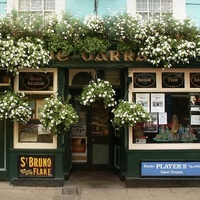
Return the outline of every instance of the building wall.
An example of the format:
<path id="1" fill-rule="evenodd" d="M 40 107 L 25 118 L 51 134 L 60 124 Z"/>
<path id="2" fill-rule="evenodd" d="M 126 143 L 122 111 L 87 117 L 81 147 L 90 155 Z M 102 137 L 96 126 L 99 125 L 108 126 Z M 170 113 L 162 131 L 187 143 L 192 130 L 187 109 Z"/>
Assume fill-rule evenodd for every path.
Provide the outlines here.
<path id="1" fill-rule="evenodd" d="M 81 17 L 91 15 L 95 15 L 94 8 L 94 4 L 95 0 L 66 0 L 66 10 L 76 16 Z M 102 16 L 108 14 L 109 14 L 112 12 L 114 12 L 122 10 L 126 10 L 126 5 L 127 1 L 125 0 L 97 0 L 98 2 L 98 15 Z"/>
<path id="2" fill-rule="evenodd" d="M 0 0 L 0 15 L 4 14 L 3 15 L 7 12 L 6 11 L 7 0 Z"/>
<path id="3" fill-rule="evenodd" d="M 199 28 L 200 26 L 200 16 L 199 12 L 200 8 L 200 1 L 198 0 L 186 0 L 186 10 L 187 16 L 194 20 L 196 23 Z"/>

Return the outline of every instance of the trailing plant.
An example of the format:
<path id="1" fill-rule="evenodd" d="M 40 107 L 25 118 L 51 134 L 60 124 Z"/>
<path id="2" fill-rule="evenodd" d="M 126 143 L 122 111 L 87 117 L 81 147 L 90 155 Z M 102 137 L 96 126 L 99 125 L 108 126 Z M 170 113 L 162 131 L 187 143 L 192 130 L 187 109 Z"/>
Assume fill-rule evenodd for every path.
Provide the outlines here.
<path id="1" fill-rule="evenodd" d="M 20 123 L 25 123 L 29 121 L 31 117 L 32 113 L 32 109 L 29 106 L 28 101 L 27 103 L 24 99 L 24 93 L 19 92 L 5 91 L 3 95 L 0 96 L 0 120 L 6 119 L 10 119 L 14 121 L 16 121 Z"/>
<path id="2" fill-rule="evenodd" d="M 139 123 L 147 122 L 150 118 L 150 117 L 149 113 L 145 111 L 141 104 L 136 104 L 132 102 L 128 102 L 123 100 L 120 100 L 118 104 L 112 111 L 112 112 L 114 115 L 113 121 L 112 119 L 111 121 L 112 123 L 115 128 L 120 128 L 126 125 L 129 126 L 134 126 Z"/>
<path id="3" fill-rule="evenodd" d="M 44 105 L 41 109 L 39 117 L 39 119 L 41 123 L 44 127 L 45 129 L 50 131 L 55 135 L 57 135 L 63 133 L 63 131 L 67 131 L 70 130 L 71 126 L 77 123 L 78 121 L 78 117 L 77 113 L 71 104 L 69 104 L 70 96 L 68 98 L 64 103 L 62 102 L 61 97 L 60 97 L 56 94 L 55 94 L 50 97 L 45 99 L 44 100 Z"/>
<path id="4" fill-rule="evenodd" d="M 96 83 L 94 80 L 91 80 L 89 84 L 83 88 L 83 90 L 81 94 L 78 99 L 80 103 L 80 104 L 88 106 L 92 103 L 99 99 L 103 99 L 103 101 L 105 105 L 105 107 L 111 107 L 115 105 L 116 103 L 114 98 L 115 94 L 115 92 L 111 85 L 110 85 L 108 81 L 105 81 L 98 78 Z"/>

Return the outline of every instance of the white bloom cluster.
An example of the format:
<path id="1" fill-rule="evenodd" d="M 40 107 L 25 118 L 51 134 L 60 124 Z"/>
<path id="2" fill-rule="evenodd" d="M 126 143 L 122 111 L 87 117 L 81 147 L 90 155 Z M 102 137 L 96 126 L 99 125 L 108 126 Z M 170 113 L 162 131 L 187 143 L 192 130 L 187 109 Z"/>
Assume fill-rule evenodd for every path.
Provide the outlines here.
<path id="1" fill-rule="evenodd" d="M 84 87 L 82 92 L 79 98 L 80 104 L 84 105 L 88 105 L 87 106 L 94 102 L 98 99 L 103 99 L 103 101 L 105 105 L 105 107 L 111 107 L 115 105 L 116 104 L 114 96 L 115 96 L 115 91 L 112 87 L 112 85 L 110 85 L 108 81 L 100 80 L 102 79 L 97 79 L 97 81 L 96 83 L 93 79 L 87 86 Z"/>
<path id="2" fill-rule="evenodd" d="M 95 33 L 99 33 L 101 34 L 105 32 L 105 30 L 104 21 L 99 17 L 93 16 L 89 16 L 85 19 L 85 23 L 86 25 L 89 29 L 91 31 Z"/>
<path id="3" fill-rule="evenodd" d="M 128 102 L 123 100 L 121 100 L 117 106 L 112 111 L 113 115 L 114 113 L 114 117 L 111 121 L 114 127 L 119 128 L 126 125 L 130 126 L 134 126 L 138 123 L 147 122 L 149 119 L 149 113 L 144 111 L 144 109 L 141 104 L 136 104 L 132 102 Z"/>
<path id="4" fill-rule="evenodd" d="M 46 130 L 50 130 L 52 133 L 56 135 L 61 133 L 64 131 L 68 131 L 72 125 L 76 124 L 78 121 L 78 116 L 76 112 L 71 104 L 68 104 L 68 101 L 64 102 L 66 103 L 62 103 L 61 98 L 56 94 L 55 94 L 50 97 L 45 99 L 44 100 L 44 106 L 41 110 L 40 114 L 39 119 L 41 123 L 44 127 Z"/>
<path id="5" fill-rule="evenodd" d="M 10 119 L 14 121 L 14 120 L 21 123 L 23 122 L 24 123 L 28 122 L 30 119 L 32 114 L 32 110 L 29 106 L 28 102 L 26 102 L 23 100 L 24 94 L 20 92 L 10 92 L 5 91 L 4 96 L 3 94 L 0 98 L 0 120 L 5 119 Z"/>
<path id="6" fill-rule="evenodd" d="M 8 71 L 16 73 L 18 69 L 25 68 L 37 68 L 42 67 L 45 65 L 47 65 L 50 59 L 50 55 L 48 51 L 43 48 L 43 41 L 39 39 L 35 39 L 35 43 L 31 42 L 30 38 L 25 39 L 27 40 L 19 39 L 18 41 L 14 41 L 9 35 L 6 40 L 4 39 L 0 39 L 0 63 L 1 67 L 9 68 L 8 69 Z"/>

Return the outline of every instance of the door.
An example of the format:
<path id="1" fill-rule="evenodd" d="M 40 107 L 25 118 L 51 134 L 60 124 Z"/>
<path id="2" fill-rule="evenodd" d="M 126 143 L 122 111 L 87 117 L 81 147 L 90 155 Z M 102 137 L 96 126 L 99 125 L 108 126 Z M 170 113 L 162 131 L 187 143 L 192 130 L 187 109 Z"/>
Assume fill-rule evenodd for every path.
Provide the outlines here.
<path id="1" fill-rule="evenodd" d="M 76 90 L 70 91 L 72 95 L 72 99 L 74 99 L 73 104 L 78 113 L 79 117 L 79 121 L 77 125 L 72 128 L 72 158 L 73 168 L 78 170 L 82 169 L 89 170 L 105 170 L 113 168 L 113 144 L 112 139 L 113 135 L 112 132 L 112 128 L 110 120 L 110 113 L 111 113 L 109 108 L 105 108 L 103 101 L 97 101 L 89 106 L 82 106 L 75 100 L 80 93 Z"/>
<path id="2" fill-rule="evenodd" d="M 101 100 L 102 101 L 97 101 L 91 105 L 91 109 L 90 111 L 91 117 L 89 117 L 88 138 L 88 164 L 89 168 L 94 169 L 111 169 L 113 164 L 112 161 L 113 156 L 112 153 L 113 151 L 112 138 L 110 118 L 110 110 L 109 108 L 105 108 L 103 101 Z"/>

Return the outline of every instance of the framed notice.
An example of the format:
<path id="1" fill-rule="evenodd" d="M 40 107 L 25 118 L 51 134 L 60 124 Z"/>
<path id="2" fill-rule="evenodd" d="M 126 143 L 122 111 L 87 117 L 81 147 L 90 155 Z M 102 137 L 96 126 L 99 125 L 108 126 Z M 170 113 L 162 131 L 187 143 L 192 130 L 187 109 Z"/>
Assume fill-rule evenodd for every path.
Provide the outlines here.
<path id="1" fill-rule="evenodd" d="M 163 93 L 152 93 L 151 96 L 151 112 L 163 112 L 161 113 L 165 112 L 165 94 Z"/>
<path id="2" fill-rule="evenodd" d="M 163 112 L 165 113 L 159 113 L 159 124 L 162 125 L 167 124 L 167 112 Z"/>
<path id="3" fill-rule="evenodd" d="M 146 112 L 150 112 L 150 94 L 148 93 L 136 93 L 136 103 L 137 103 L 141 104 Z"/>
<path id="4" fill-rule="evenodd" d="M 191 115 L 191 125 L 200 125 L 200 115 Z"/>
<path id="5" fill-rule="evenodd" d="M 144 132 L 151 132 L 153 133 L 158 132 L 158 113 L 150 113 L 150 120 L 146 123 L 144 123 Z"/>

